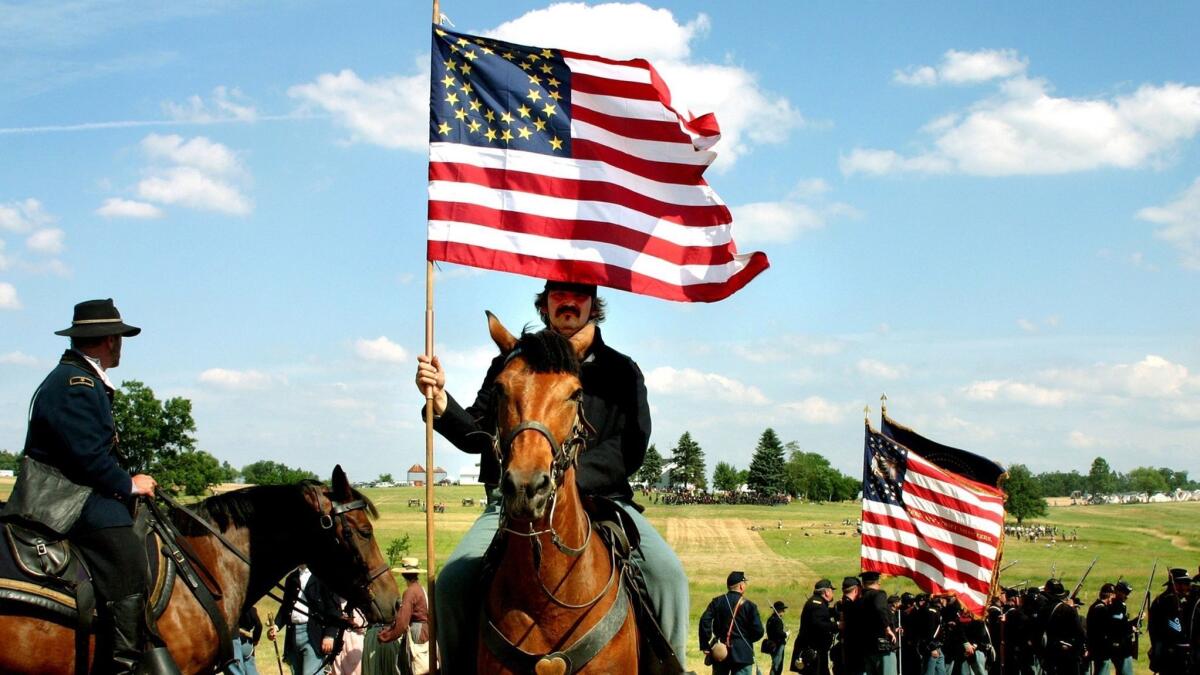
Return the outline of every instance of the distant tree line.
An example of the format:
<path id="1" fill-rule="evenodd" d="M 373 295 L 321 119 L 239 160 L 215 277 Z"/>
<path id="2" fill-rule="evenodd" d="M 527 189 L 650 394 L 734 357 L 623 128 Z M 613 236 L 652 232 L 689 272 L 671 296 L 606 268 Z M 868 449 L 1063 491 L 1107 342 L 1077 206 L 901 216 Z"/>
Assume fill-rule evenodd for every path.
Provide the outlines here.
<path id="1" fill-rule="evenodd" d="M 1067 497 L 1077 493 L 1095 495 L 1130 493 L 1168 493 L 1178 489 L 1193 490 L 1200 489 L 1200 483 L 1189 478 L 1187 471 L 1179 471 L 1164 467 L 1137 467 L 1126 473 L 1114 471 L 1103 457 L 1095 457 L 1087 474 L 1082 474 L 1074 470 L 1068 472 L 1056 471 L 1037 474 L 1033 477 L 1045 497 Z"/>
<path id="2" fill-rule="evenodd" d="M 784 443 L 773 429 L 769 428 L 761 434 L 747 469 L 741 469 L 725 461 L 718 462 L 713 470 L 712 485 L 715 491 L 729 493 L 737 490 L 743 485 L 757 494 L 771 496 L 783 495 L 817 501 L 841 501 L 855 498 L 861 490 L 861 478 L 848 476 L 833 468 L 825 457 L 817 453 L 803 451 L 795 441 Z M 669 487 L 676 489 L 690 488 L 707 491 L 708 485 L 704 451 L 686 430 L 670 453 L 671 469 L 668 476 Z M 663 473 L 664 460 L 655 446 L 651 444 L 641 469 L 634 478 L 648 486 L 658 483 Z"/>

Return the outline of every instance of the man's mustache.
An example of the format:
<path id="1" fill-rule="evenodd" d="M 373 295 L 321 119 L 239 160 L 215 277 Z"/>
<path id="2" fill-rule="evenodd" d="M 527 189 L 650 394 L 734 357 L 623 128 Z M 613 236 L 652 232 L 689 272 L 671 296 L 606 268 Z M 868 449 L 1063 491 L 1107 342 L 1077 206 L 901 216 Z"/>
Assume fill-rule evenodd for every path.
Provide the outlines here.
<path id="1" fill-rule="evenodd" d="M 556 316 L 562 316 L 567 313 L 573 313 L 577 318 L 581 313 L 578 307 L 568 305 L 564 305 L 557 308 L 556 312 Z"/>

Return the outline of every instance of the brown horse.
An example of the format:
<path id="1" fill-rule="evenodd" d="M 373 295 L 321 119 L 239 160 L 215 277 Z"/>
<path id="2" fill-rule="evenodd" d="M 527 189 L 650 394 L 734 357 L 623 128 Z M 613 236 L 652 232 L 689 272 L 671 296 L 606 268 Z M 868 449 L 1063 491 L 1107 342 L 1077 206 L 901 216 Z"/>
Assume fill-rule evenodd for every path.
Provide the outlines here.
<path id="1" fill-rule="evenodd" d="M 587 427 L 583 418 L 579 362 L 591 344 L 595 331 L 591 323 L 569 340 L 549 330 L 515 337 L 489 312 L 489 332 L 502 353 L 509 355 L 507 364 L 495 380 L 498 395 L 495 445 L 502 467 L 503 512 L 500 525 L 505 547 L 486 598 L 478 654 L 478 673 L 633 673 L 638 671 L 639 648 L 636 622 L 611 551 L 594 532 L 576 486 L 575 467 Z"/>
<path id="2" fill-rule="evenodd" d="M 201 502 L 194 512 L 223 533 L 225 543 L 194 521 L 177 512 L 171 516 L 218 586 L 217 605 L 234 635 L 242 606 L 256 602 L 290 571 L 305 562 L 321 580 L 351 605 L 363 609 L 370 622 L 392 622 L 399 596 L 397 586 L 374 539 L 369 516 L 377 516 L 376 508 L 351 486 L 340 466 L 335 467 L 330 488 L 314 481 L 284 486 L 256 486 L 223 494 Z M 21 605 L 9 603 L 0 606 L 0 673 L 74 673 L 75 634 L 72 626 Z M 190 590 L 177 577 L 165 610 L 156 627 L 182 673 L 211 673 L 217 666 L 219 642 L 216 628 Z"/>

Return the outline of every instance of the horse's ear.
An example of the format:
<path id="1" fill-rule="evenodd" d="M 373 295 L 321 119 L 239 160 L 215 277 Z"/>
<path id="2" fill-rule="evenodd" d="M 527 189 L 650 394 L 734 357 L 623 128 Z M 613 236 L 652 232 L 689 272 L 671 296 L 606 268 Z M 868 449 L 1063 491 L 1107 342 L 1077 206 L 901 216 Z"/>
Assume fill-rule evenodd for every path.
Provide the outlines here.
<path id="1" fill-rule="evenodd" d="M 582 361 L 586 353 L 594 341 L 596 327 L 594 323 L 590 322 L 569 338 L 569 341 L 574 349 L 578 358 Z"/>
<path id="2" fill-rule="evenodd" d="M 503 354 L 511 352 L 517 343 L 517 339 L 503 326 L 498 318 L 489 311 L 486 311 L 488 321 L 489 331 L 493 340 Z"/>
<path id="3" fill-rule="evenodd" d="M 352 489 L 347 476 L 340 465 L 335 466 L 332 477 L 331 484 L 333 497 L 340 501 L 344 501 L 349 500 L 352 496 Z"/>

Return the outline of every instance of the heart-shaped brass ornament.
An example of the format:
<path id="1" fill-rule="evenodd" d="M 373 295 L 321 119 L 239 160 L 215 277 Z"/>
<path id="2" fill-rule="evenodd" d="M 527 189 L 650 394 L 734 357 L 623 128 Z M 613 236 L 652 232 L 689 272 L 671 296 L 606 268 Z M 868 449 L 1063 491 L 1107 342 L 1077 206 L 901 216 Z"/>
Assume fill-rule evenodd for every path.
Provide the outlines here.
<path id="1" fill-rule="evenodd" d="M 565 675 L 568 671 L 568 662 L 560 656 L 546 656 L 536 662 L 534 670 L 537 675 Z"/>

